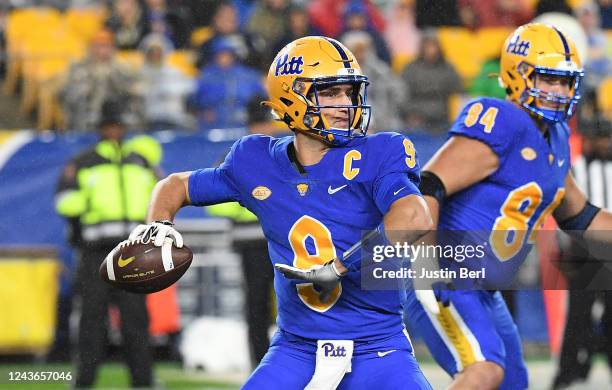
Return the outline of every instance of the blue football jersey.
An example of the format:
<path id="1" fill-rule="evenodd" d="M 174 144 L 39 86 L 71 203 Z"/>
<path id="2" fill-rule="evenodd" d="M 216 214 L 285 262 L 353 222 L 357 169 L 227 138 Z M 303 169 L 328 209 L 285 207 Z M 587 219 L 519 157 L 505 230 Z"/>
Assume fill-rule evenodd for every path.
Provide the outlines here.
<path id="1" fill-rule="evenodd" d="M 564 193 L 564 182 L 570 166 L 569 136 L 570 132 L 566 122 L 558 123 L 548 128 L 548 137 L 544 136 L 534 121 L 526 112 L 510 102 L 492 98 L 479 98 L 468 103 L 449 131 L 450 136 L 463 136 L 477 140 L 489 146 L 499 158 L 499 168 L 485 179 L 449 197 L 445 202 L 440 214 L 439 230 L 459 230 L 464 232 L 452 236 L 453 244 L 483 244 L 485 256 L 479 261 L 467 260 L 460 264 L 447 259 L 442 263 L 450 268 L 466 267 L 476 270 L 486 266 L 486 282 L 481 279 L 472 282 L 485 283 L 482 287 L 500 288 L 509 284 L 529 252 L 535 239 L 536 231 L 562 200 Z"/>
<path id="2" fill-rule="evenodd" d="M 304 167 L 305 171 L 301 173 L 289 157 L 288 150 L 294 138 L 288 137 L 278 139 L 264 136 L 247 136 L 236 142 L 220 168 L 195 171 L 190 177 L 189 192 L 191 204 L 202 205 L 227 201 L 237 201 L 257 215 L 269 244 L 269 251 L 272 263 L 282 263 L 305 269 L 324 264 L 346 250 L 359 240 L 364 232 L 376 228 L 394 201 L 411 194 L 418 194 L 419 169 L 413 144 L 402 135 L 394 133 L 381 133 L 354 140 L 344 147 L 330 148 L 319 163 Z M 370 340 L 386 338 L 403 330 L 401 315 L 403 294 L 399 291 L 365 291 L 360 288 L 360 271 L 349 272 L 334 291 L 329 302 L 323 304 L 311 284 L 287 279 L 275 270 L 275 287 L 278 309 L 277 325 L 284 331 L 309 339 L 337 339 Z"/>

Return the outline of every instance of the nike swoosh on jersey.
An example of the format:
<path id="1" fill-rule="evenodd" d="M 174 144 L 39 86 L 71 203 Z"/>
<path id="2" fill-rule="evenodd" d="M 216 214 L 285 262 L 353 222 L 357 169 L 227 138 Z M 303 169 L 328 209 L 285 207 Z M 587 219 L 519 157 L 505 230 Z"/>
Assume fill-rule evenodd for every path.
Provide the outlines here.
<path id="1" fill-rule="evenodd" d="M 388 350 L 390 351 L 381 352 L 377 352 L 378 357 L 383 357 L 389 354 L 398 351 L 396 350 Z"/>
<path id="2" fill-rule="evenodd" d="M 126 259 L 123 259 L 121 256 L 118 260 L 118 265 L 120 268 L 124 267 L 130 263 L 135 259 L 135 256 L 133 256 Z"/>
<path id="3" fill-rule="evenodd" d="M 559 167 L 563 166 L 563 165 L 565 161 L 565 159 L 561 159 L 563 160 L 558 160 L 558 162 L 557 162 Z"/>
<path id="4" fill-rule="evenodd" d="M 405 188 L 407 187 L 405 186 L 401 188 L 394 192 L 393 193 L 394 197 L 396 195 Z"/>
<path id="5" fill-rule="evenodd" d="M 341 190 L 347 186 L 347 184 L 341 186 L 336 188 L 332 188 L 330 185 L 328 188 L 328 194 L 333 194 Z"/>

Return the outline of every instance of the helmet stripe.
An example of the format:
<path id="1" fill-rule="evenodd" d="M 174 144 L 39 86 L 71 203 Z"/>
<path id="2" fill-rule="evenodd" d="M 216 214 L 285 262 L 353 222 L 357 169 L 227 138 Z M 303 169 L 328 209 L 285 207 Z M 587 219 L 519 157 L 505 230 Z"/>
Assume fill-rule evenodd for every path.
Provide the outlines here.
<path id="1" fill-rule="evenodd" d="M 343 62 L 345 68 L 351 68 L 350 62 L 348 56 L 344 50 L 335 40 L 330 40 L 332 39 L 325 38 L 328 42 L 332 44 L 338 52 Z"/>
<path id="2" fill-rule="evenodd" d="M 570 49 L 567 41 L 563 34 L 562 34 L 560 30 L 559 30 L 555 27 L 552 28 L 556 31 L 560 38 L 562 42 L 564 49 L 565 53 L 566 61 L 570 61 Z"/>

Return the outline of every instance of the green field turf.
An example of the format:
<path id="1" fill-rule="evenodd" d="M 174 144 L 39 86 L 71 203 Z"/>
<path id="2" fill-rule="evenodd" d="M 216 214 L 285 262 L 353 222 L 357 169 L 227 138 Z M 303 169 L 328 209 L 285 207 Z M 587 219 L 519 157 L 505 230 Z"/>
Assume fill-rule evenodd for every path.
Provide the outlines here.
<path id="1" fill-rule="evenodd" d="M 165 363 L 161 362 L 155 364 L 156 389 L 162 390 L 169 389 L 239 389 L 249 373 L 240 373 L 233 375 L 214 376 L 200 372 L 185 371 L 179 363 Z M 20 389 L 29 390 L 69 389 L 69 384 L 39 384 L 30 382 L 17 384 L 7 384 L 7 372 L 11 370 L 32 371 L 39 370 L 48 371 L 52 370 L 61 371 L 71 370 L 74 376 L 74 368 L 70 365 L 36 365 L 32 364 L 12 365 L 0 365 L 0 390 Z M 548 390 L 555 374 L 557 365 L 554 359 L 537 357 L 528 359 L 527 363 L 530 379 L 530 390 Z M 117 363 L 104 364 L 99 373 L 95 389 L 129 389 L 129 376 L 127 368 L 123 364 Z M 612 379 L 605 360 L 598 357 L 587 382 L 571 387 L 571 390 L 599 390 L 612 388 Z M 422 370 L 434 389 L 444 389 L 450 382 L 449 377 L 430 359 L 424 357 L 419 359 Z"/>
<path id="2" fill-rule="evenodd" d="M 242 379 L 242 375 L 235 378 L 215 378 L 201 373 L 184 371 L 179 363 L 156 363 L 154 369 L 157 389 L 238 389 Z M 74 376 L 74 367 L 68 364 L 63 365 L 53 364 L 39 366 L 31 364 L 14 365 L 0 365 L 0 389 L 39 389 L 52 390 L 67 389 L 70 385 L 63 383 L 41 383 L 29 382 L 8 384 L 8 371 L 71 371 Z M 101 367 L 96 384 L 96 389 L 129 389 L 129 373 L 126 366 L 120 363 L 108 363 Z"/>

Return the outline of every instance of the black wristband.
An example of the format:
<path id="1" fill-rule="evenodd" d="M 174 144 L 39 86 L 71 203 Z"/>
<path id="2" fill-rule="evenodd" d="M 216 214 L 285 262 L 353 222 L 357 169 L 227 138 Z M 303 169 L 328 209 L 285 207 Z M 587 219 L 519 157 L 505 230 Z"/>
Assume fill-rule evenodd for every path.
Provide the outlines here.
<path id="1" fill-rule="evenodd" d="M 168 220 L 157 220 L 153 222 L 169 226 L 174 226 L 174 223 L 172 221 Z"/>
<path id="2" fill-rule="evenodd" d="M 446 190 L 443 183 L 439 177 L 435 173 L 428 171 L 421 171 L 421 181 L 419 187 L 420 192 L 424 195 L 431 196 L 437 200 L 440 205 L 443 204 L 444 200 L 446 196 Z"/>
<path id="3" fill-rule="evenodd" d="M 583 209 L 576 215 L 563 221 L 558 223 L 560 228 L 565 231 L 572 232 L 581 236 L 585 230 L 587 230 L 592 221 L 596 215 L 601 209 L 587 201 Z"/>

